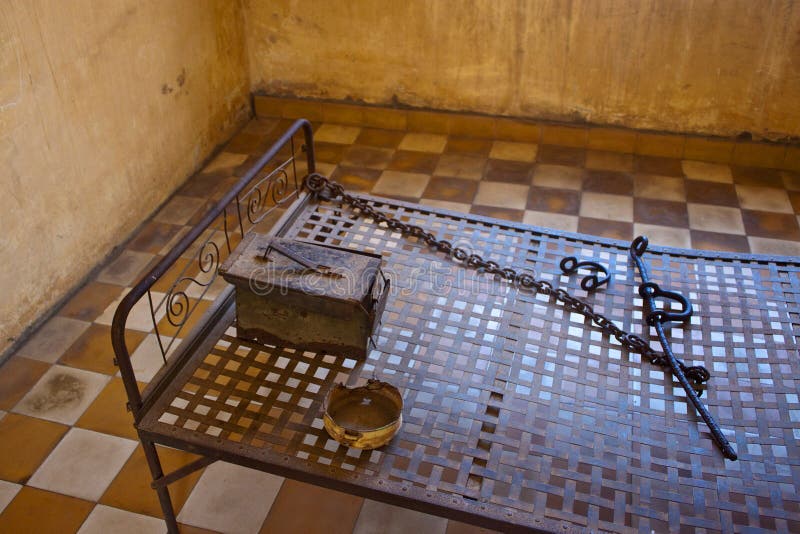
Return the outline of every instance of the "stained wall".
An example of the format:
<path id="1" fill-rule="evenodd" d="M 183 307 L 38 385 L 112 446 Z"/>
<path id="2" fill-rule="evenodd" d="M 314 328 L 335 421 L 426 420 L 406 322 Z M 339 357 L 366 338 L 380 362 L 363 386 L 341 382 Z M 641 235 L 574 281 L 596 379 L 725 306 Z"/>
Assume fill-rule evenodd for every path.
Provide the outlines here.
<path id="1" fill-rule="evenodd" d="M 0 354 L 30 325 L 73 287 L 186 179 L 249 115 L 249 87 L 240 3 L 218 0 L 162 2 L 158 1 L 120 0 L 111 2 L 39 0 L 3 0 L 0 4 L 0 250 Z"/>
<path id="2" fill-rule="evenodd" d="M 322 0 L 248 0 L 245 7 L 250 73 L 253 90 L 268 94 L 366 102 L 568 121 L 581 121 L 663 131 L 734 136 L 747 131 L 757 138 L 779 139 L 800 134 L 800 3 L 789 0 L 483 0 L 330 2 Z"/>

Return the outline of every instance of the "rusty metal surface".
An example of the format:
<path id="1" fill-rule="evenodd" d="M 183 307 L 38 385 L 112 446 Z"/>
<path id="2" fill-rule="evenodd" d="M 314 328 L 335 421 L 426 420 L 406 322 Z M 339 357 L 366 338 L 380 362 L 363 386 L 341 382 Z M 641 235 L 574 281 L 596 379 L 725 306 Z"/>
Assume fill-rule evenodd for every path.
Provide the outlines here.
<path id="1" fill-rule="evenodd" d="M 380 271 L 381 256 L 374 254 L 254 233 L 249 233 L 218 270 L 220 274 L 235 287 L 237 337 L 265 344 L 274 344 L 307 350 L 348 354 L 358 358 L 365 358 L 383 308 L 383 295 L 389 290 Z"/>
<path id="2" fill-rule="evenodd" d="M 589 529 L 619 532 L 672 531 L 697 528 L 722 532 L 753 529 L 800 531 L 800 426 L 798 330 L 800 326 L 800 264 L 796 259 L 744 257 L 653 248 L 648 254 L 651 278 L 689 296 L 696 307 L 690 323 L 670 330 L 675 356 L 707 366 L 713 375 L 704 399 L 740 455 L 739 462 L 729 462 L 712 446 L 709 432 L 689 406 L 682 388 L 661 368 L 653 367 L 586 324 L 583 317 L 449 263 L 448 259 L 387 229 L 381 229 L 332 204 L 304 203 L 283 236 L 382 253 L 394 289 L 388 300 L 376 347 L 363 362 L 342 356 L 262 346 L 235 339 L 231 295 L 219 303 L 219 316 L 169 382 L 145 408 L 139 427 L 144 437 L 276 473 L 492 527 L 555 530 Z M 636 275 L 625 243 L 555 232 L 375 198 L 384 210 L 500 262 L 530 271 L 583 297 L 626 329 L 657 343 L 654 333 L 644 325 Z M 396 384 L 404 394 L 403 427 L 386 447 L 369 452 L 346 448 L 329 437 L 323 426 L 323 398 L 336 381 L 354 385 L 373 377 Z M 558 264 L 566 256 L 603 261 L 612 277 L 606 287 L 589 295 L 580 288 L 580 275 L 563 275 Z"/>

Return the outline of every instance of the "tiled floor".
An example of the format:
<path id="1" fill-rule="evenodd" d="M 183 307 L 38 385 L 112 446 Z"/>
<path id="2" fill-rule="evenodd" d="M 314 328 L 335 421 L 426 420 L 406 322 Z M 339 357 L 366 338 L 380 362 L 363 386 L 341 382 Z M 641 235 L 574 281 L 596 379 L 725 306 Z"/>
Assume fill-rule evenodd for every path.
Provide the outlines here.
<path id="1" fill-rule="evenodd" d="M 541 137 L 547 143 L 516 142 L 324 123 L 315 125 L 319 167 L 350 188 L 462 211 L 566 230 L 628 239 L 645 232 L 654 244 L 744 252 L 799 255 L 800 249 L 800 174 L 779 170 L 585 149 L 556 128 Z M 290 121 L 262 118 L 251 121 L 203 171 L 191 179 L 116 257 L 0 368 L 0 532 L 163 532 L 164 525 L 144 457 L 125 407 L 125 395 L 111 358 L 110 321 L 119 299 L 185 228 L 199 220 L 214 198 L 219 198 Z M 184 532 L 428 532 L 468 533 L 479 529 L 218 462 L 170 486 Z M 152 375 L 154 350 L 149 313 L 133 310 L 128 340 L 134 363 L 146 378 Z M 193 460 L 193 455 L 164 448 L 162 458 L 168 471 Z"/>

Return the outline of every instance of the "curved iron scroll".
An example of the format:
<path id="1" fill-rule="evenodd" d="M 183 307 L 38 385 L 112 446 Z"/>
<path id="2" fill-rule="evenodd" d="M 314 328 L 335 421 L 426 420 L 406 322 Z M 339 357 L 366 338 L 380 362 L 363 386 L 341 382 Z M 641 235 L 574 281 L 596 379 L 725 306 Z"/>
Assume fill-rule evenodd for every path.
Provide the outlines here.
<path id="1" fill-rule="evenodd" d="M 147 294 L 150 313 L 161 351 L 164 358 L 192 313 L 216 279 L 217 267 L 234 245 L 252 225 L 262 221 L 271 210 L 300 193 L 302 180 L 298 180 L 293 137 L 302 130 L 308 172 L 315 172 L 313 132 L 310 122 L 302 118 L 295 122 L 255 163 L 245 174 L 205 215 L 123 298 L 116 310 L 111 326 L 111 341 L 135 421 L 139 420 L 143 402 L 125 340 L 126 323 L 131 310 Z M 154 303 L 152 288 L 205 232 L 211 235 L 201 242 L 197 254 L 197 271 L 192 273 L 188 271 L 193 262 L 189 261 L 158 303 Z M 291 147 L 291 156 L 282 164 L 262 178 L 257 177 L 286 147 Z M 165 316 L 169 324 L 178 331 L 164 344 L 157 323 Z M 241 198 L 247 201 L 244 215 L 240 206 Z M 189 292 L 189 286 L 200 288 L 196 293 Z M 294 174 L 293 188 L 291 179 L 289 172 Z M 249 226 L 245 230 L 245 219 Z M 234 221 L 228 220 L 232 214 Z"/>

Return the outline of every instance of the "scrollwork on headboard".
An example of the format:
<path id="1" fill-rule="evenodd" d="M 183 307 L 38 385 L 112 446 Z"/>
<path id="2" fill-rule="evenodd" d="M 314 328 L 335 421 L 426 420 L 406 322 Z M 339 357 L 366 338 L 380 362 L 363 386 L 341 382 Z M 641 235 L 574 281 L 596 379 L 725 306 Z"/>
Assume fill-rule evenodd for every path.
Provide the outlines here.
<path id="1" fill-rule="evenodd" d="M 259 225 L 275 210 L 297 198 L 301 190 L 305 174 L 315 170 L 312 132 L 310 122 L 301 119 L 295 122 L 281 137 L 197 224 L 188 231 L 166 255 L 126 296 L 117 308 L 112 327 L 112 341 L 129 396 L 132 400 L 140 398 L 135 383 L 136 379 L 124 339 L 127 318 L 132 309 L 146 294 L 155 337 L 165 364 L 177 342 L 188 333 L 190 319 L 201 307 L 206 308 L 227 284 L 217 275 L 218 268 L 245 235 Z M 303 133 L 304 139 L 296 144 L 294 136 Z M 304 154 L 304 161 L 298 161 L 298 157 Z M 152 289 L 157 283 L 160 290 Z"/>

